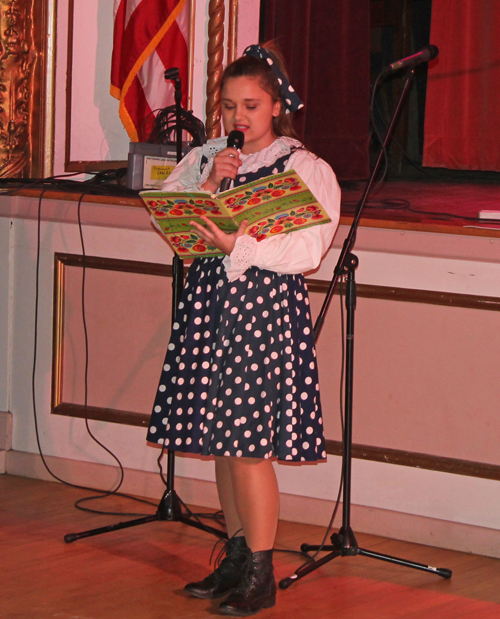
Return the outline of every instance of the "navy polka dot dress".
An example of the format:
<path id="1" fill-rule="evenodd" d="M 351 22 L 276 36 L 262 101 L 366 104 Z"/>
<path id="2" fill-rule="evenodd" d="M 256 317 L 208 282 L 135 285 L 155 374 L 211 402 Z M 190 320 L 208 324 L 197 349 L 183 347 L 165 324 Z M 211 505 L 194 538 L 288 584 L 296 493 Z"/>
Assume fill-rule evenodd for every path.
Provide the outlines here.
<path id="1" fill-rule="evenodd" d="M 314 341 L 308 294 L 303 274 L 285 275 L 254 267 L 249 268 L 237 281 L 229 282 L 221 258 L 198 258 L 191 266 L 175 319 L 151 419 L 147 439 L 172 450 L 207 455 L 266 458 L 274 458 L 285 461 L 315 461 L 326 459 Z"/>

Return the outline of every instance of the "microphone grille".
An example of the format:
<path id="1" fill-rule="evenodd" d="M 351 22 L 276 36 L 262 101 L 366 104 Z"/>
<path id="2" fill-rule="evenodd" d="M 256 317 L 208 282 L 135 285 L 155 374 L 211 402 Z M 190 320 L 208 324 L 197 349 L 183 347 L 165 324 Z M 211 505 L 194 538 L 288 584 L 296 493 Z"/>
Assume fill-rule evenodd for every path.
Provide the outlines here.
<path id="1" fill-rule="evenodd" d="M 233 130 L 229 133 L 227 143 L 227 147 L 241 149 L 244 143 L 244 132 L 237 130 Z"/>
<path id="2" fill-rule="evenodd" d="M 430 60 L 434 59 L 435 58 L 439 55 L 439 50 L 437 46 L 431 44 L 431 45 L 428 46 L 428 48 L 430 55 Z"/>

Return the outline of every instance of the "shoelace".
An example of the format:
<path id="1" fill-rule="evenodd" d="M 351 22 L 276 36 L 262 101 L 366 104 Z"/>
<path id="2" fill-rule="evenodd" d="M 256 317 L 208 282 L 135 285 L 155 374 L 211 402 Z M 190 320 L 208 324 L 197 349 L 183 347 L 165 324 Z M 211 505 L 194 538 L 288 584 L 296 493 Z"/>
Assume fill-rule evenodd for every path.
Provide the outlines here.
<path id="1" fill-rule="evenodd" d="M 213 564 L 212 563 L 212 559 L 216 550 L 217 546 L 221 543 L 223 543 L 223 545 L 219 551 L 215 559 L 214 564 L 216 570 L 219 566 L 227 552 L 230 543 L 242 530 L 240 529 L 230 538 L 224 541 L 223 538 L 219 538 L 214 545 L 210 556 L 209 565 Z"/>

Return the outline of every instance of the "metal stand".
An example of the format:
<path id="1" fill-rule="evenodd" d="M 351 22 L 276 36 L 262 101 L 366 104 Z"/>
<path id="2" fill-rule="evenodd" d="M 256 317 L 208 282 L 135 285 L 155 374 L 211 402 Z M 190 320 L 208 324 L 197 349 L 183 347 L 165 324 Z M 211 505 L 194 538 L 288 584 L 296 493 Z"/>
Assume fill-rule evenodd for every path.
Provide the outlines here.
<path id="1" fill-rule="evenodd" d="M 79 539 L 97 535 L 108 532 L 140 525 L 156 521 L 169 521 L 180 522 L 212 534 L 222 539 L 226 539 L 227 535 L 225 531 L 205 524 L 195 518 L 191 512 L 178 496 L 174 488 L 175 476 L 175 452 L 167 449 L 167 472 L 166 489 L 160 501 L 155 514 L 123 522 L 78 533 L 65 534 L 64 541 L 68 544 Z M 177 163 L 179 163 L 182 157 L 181 101 L 182 96 L 181 85 L 178 68 L 173 68 L 165 71 L 165 79 L 174 79 L 175 87 L 176 127 Z M 172 321 L 174 320 L 183 288 L 183 260 L 175 253 L 172 264 Z"/>
<path id="2" fill-rule="evenodd" d="M 393 133 L 395 122 L 399 114 L 403 100 L 410 87 L 414 73 L 411 69 L 407 74 L 405 83 L 374 168 L 357 208 L 350 231 L 344 243 L 342 251 L 334 271 L 334 275 L 315 326 L 315 338 L 319 335 L 329 303 L 333 295 L 334 289 L 339 277 L 346 278 L 346 296 L 345 301 L 347 314 L 346 329 L 345 380 L 345 421 L 343 434 L 342 477 L 343 517 L 342 525 L 339 531 L 331 536 L 331 545 L 322 546 L 306 544 L 301 545 L 301 552 L 323 550 L 330 553 L 300 568 L 291 576 L 280 581 L 279 585 L 281 589 L 285 589 L 301 578 L 323 565 L 339 556 L 350 556 L 361 555 L 432 573 L 448 579 L 452 576 L 452 571 L 445 568 L 437 568 L 360 548 L 351 527 L 350 517 L 351 501 L 352 425 L 354 326 L 354 313 L 356 305 L 356 294 L 355 271 L 358 265 L 358 258 L 352 253 L 357 229 L 362 211 L 383 157 L 385 149 Z"/>

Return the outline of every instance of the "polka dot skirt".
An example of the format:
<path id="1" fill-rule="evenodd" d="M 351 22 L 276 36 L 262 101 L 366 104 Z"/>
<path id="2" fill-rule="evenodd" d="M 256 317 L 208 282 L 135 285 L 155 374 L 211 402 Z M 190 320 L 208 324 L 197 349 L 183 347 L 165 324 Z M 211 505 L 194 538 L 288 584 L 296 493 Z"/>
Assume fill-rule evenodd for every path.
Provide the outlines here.
<path id="1" fill-rule="evenodd" d="M 205 455 L 258 457 L 292 461 L 314 461 L 326 458 L 313 334 L 307 289 L 303 275 L 280 275 L 273 272 L 252 267 L 235 282 L 228 283 L 221 258 L 196 259 L 190 270 L 175 319 L 148 432 L 148 441 L 164 444 L 168 449 Z"/>

